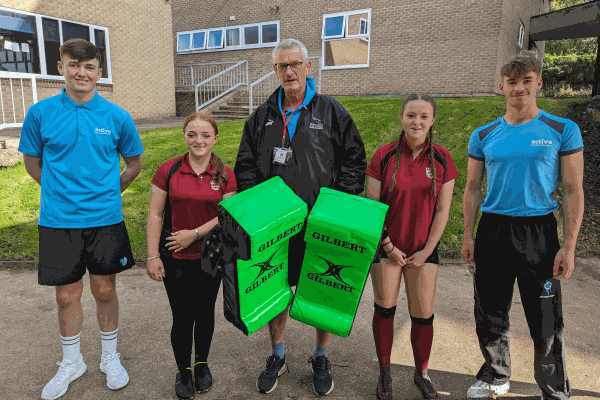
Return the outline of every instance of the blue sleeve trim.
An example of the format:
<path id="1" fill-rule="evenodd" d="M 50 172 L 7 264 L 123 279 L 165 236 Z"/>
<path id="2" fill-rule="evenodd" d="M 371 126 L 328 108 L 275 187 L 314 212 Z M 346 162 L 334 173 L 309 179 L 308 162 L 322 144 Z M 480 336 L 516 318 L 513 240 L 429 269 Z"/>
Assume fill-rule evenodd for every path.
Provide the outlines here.
<path id="1" fill-rule="evenodd" d="M 579 147 L 579 148 L 562 152 L 559 153 L 560 158 L 561 157 L 566 156 L 577 153 L 583 151 L 583 147 Z"/>
<path id="2" fill-rule="evenodd" d="M 469 154 L 469 158 L 471 158 L 478 161 L 485 161 L 485 158 L 479 157 Z"/>

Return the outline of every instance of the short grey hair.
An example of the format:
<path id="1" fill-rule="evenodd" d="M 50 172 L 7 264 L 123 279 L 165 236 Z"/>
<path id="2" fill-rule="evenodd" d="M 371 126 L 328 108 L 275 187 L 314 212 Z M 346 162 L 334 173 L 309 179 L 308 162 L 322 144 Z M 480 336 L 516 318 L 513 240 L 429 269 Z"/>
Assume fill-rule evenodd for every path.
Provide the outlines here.
<path id="1" fill-rule="evenodd" d="M 277 44 L 273 51 L 272 56 L 273 64 L 277 63 L 276 62 L 276 55 L 279 50 L 284 49 L 284 50 L 298 48 L 302 51 L 303 61 L 305 64 L 308 60 L 308 56 L 306 47 L 299 41 L 294 39 L 284 39 Z"/>

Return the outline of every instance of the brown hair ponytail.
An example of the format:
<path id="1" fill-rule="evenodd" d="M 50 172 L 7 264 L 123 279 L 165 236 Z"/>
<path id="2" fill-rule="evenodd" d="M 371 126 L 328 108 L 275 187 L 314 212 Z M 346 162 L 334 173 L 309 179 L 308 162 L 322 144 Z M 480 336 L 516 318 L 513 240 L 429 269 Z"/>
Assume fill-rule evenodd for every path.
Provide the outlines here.
<path id="1" fill-rule="evenodd" d="M 392 191 L 396 184 L 396 182 L 395 178 L 396 174 L 399 169 L 402 150 L 402 144 L 401 144 L 405 133 L 403 129 L 399 136 L 398 143 L 396 147 L 394 157 L 395 155 L 395 161 L 394 170 L 390 184 L 387 190 L 388 195 Z"/>

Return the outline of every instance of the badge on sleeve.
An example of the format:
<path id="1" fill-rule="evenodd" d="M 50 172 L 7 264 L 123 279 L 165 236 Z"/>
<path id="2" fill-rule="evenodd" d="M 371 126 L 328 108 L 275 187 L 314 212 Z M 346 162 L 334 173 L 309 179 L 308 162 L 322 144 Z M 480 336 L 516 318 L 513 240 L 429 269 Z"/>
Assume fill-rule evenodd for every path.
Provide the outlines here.
<path id="1" fill-rule="evenodd" d="M 273 164 L 287 165 L 290 163 L 292 154 L 292 149 L 285 148 L 279 147 L 275 147 L 273 151 Z"/>

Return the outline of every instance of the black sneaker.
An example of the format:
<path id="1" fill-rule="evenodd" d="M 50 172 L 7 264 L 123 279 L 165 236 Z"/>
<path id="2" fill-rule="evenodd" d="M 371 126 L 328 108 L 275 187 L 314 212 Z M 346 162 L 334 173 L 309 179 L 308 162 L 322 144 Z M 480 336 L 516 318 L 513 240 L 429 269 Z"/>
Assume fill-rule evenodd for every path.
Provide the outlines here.
<path id="1" fill-rule="evenodd" d="M 276 355 L 272 355 L 267 358 L 266 363 L 266 367 L 260 375 L 258 379 L 256 384 L 257 390 L 261 393 L 266 394 L 272 392 L 276 388 L 277 384 L 277 378 L 283 374 L 287 369 L 289 373 L 289 369 L 285 361 L 285 356 L 282 358 Z"/>
<path id="2" fill-rule="evenodd" d="M 209 368 L 207 363 L 198 363 L 194 368 L 194 378 L 195 390 L 199 393 L 203 393 L 207 392 L 211 389 L 212 385 L 212 376 Z"/>
<path id="3" fill-rule="evenodd" d="M 326 356 L 320 356 L 315 360 L 312 356 L 308 361 L 311 365 L 313 373 L 313 386 L 314 392 L 318 395 L 328 395 L 334 388 L 334 383 L 331 376 L 330 372 L 331 366 Z"/>
<path id="4" fill-rule="evenodd" d="M 176 376 L 175 387 L 175 391 L 179 399 L 192 399 L 194 395 L 194 387 L 192 377 L 192 373 L 191 368 L 186 368 L 181 371 L 177 371 Z"/>
<path id="5" fill-rule="evenodd" d="M 415 369 L 414 377 L 414 381 L 417 387 L 420 391 L 422 395 L 423 399 L 439 399 L 439 396 L 437 392 L 434 388 L 430 379 L 427 375 L 419 375 Z"/>
<path id="6" fill-rule="evenodd" d="M 392 387 L 392 378 L 390 372 L 390 366 L 384 366 L 382 371 L 380 373 L 378 381 L 377 390 L 377 400 L 393 400 Z"/>

